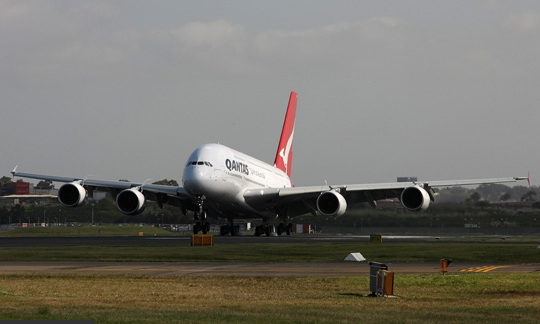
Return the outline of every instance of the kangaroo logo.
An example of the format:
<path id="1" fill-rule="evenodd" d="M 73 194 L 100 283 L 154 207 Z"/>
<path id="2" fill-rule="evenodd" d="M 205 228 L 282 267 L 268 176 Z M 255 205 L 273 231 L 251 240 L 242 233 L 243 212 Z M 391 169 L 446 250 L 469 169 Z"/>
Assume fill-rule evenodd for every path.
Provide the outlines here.
<path id="1" fill-rule="evenodd" d="M 294 127 L 293 125 L 293 130 L 288 140 L 285 148 L 282 148 L 280 152 L 279 151 L 279 156 L 282 158 L 284 167 L 285 167 L 285 172 L 288 173 L 288 165 L 289 157 L 293 141 L 294 131 Z"/>

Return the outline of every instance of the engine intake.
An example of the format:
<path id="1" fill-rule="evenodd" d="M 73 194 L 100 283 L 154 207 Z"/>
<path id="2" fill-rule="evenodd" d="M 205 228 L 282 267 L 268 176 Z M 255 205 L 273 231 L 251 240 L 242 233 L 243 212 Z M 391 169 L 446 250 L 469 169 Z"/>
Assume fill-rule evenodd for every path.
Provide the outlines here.
<path id="1" fill-rule="evenodd" d="M 58 191 L 58 199 L 61 204 L 67 207 L 78 207 L 84 205 L 86 202 L 88 197 L 86 189 L 81 185 L 77 182 L 73 182 L 71 183 L 67 183 L 61 186 Z"/>
<path id="2" fill-rule="evenodd" d="M 430 202 L 430 196 L 426 190 L 419 186 L 412 186 L 403 190 L 400 201 L 404 208 L 409 211 L 422 211 L 426 210 L 429 206 Z"/>
<path id="3" fill-rule="evenodd" d="M 317 208 L 320 213 L 325 216 L 340 216 L 344 214 L 347 208 L 347 203 L 344 197 L 339 193 L 334 190 L 322 192 L 319 196 L 317 200 Z"/>
<path id="4" fill-rule="evenodd" d="M 139 190 L 131 188 L 133 189 L 126 189 L 119 193 L 116 199 L 117 206 L 120 211 L 125 214 L 130 215 L 135 215 L 143 212 L 146 206 L 146 200 L 143 194 Z"/>

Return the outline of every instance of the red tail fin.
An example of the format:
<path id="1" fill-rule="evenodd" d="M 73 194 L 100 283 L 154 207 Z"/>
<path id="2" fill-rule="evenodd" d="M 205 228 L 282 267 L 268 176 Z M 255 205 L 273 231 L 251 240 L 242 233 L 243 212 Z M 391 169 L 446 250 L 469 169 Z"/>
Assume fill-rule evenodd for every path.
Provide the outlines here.
<path id="1" fill-rule="evenodd" d="M 292 158 L 293 154 L 292 149 L 295 121 L 296 114 L 297 96 L 297 92 L 291 92 L 288 106 L 277 152 L 274 164 L 275 166 L 284 172 L 290 177 L 291 173 L 292 162 Z"/>

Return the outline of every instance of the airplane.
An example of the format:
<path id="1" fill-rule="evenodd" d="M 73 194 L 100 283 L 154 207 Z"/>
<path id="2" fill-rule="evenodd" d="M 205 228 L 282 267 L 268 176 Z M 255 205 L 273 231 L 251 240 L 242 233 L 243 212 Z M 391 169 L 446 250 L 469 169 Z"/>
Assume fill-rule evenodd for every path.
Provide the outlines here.
<path id="1" fill-rule="evenodd" d="M 141 183 L 92 179 L 88 178 L 55 176 L 18 172 L 16 166 L 12 173 L 14 177 L 30 178 L 64 183 L 58 190 L 58 201 L 66 207 L 77 207 L 83 205 L 92 196 L 95 189 L 109 191 L 116 201 L 118 209 L 124 214 L 135 215 L 144 211 L 147 200 L 155 201 L 162 208 L 165 203 L 179 207 L 184 215 L 188 210 L 194 212 L 193 234 L 208 233 L 210 229 L 208 217 L 227 219 L 227 224 L 220 227 L 220 235 L 240 235 L 240 227 L 234 223 L 234 219 L 262 219 L 263 223 L 255 228 L 255 236 L 270 235 L 292 234 L 292 217 L 308 214 L 336 217 L 344 214 L 350 204 L 367 203 L 376 209 L 378 200 L 397 198 L 405 210 L 414 212 L 426 210 L 434 199 L 434 188 L 443 187 L 500 183 L 509 183 L 527 179 L 530 185 L 529 177 L 517 177 L 447 181 L 434 181 L 308 186 L 295 186 L 291 180 L 292 159 L 293 153 L 292 148 L 296 118 L 297 92 L 291 92 L 282 131 L 273 165 L 264 162 L 221 144 L 210 143 L 198 147 L 190 155 L 183 171 L 182 186 L 172 186 Z M 278 219 L 281 221 L 277 227 L 272 226 L 271 222 Z"/>

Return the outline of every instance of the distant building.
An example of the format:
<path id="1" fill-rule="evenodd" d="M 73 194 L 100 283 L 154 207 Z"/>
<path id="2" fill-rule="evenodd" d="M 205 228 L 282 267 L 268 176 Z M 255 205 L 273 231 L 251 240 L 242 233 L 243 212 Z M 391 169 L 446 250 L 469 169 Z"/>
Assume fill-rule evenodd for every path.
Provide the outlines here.
<path id="1" fill-rule="evenodd" d="M 11 183 L 4 184 L 1 189 L 0 191 L 0 195 L 2 196 L 11 195 L 29 195 L 30 193 L 30 183 L 26 182 L 9 182 Z"/>
<path id="2" fill-rule="evenodd" d="M 53 195 L 8 195 L 6 196 L 0 196 L 0 205 L 14 205 L 19 204 L 23 205 L 28 204 L 46 204 L 57 201 L 57 196 Z"/>
<path id="3" fill-rule="evenodd" d="M 53 188 L 43 189 L 35 187 L 33 183 L 19 181 L 17 182 L 11 182 L 0 186 L 0 204 L 46 204 L 55 201 L 57 197 L 58 190 Z"/>

